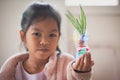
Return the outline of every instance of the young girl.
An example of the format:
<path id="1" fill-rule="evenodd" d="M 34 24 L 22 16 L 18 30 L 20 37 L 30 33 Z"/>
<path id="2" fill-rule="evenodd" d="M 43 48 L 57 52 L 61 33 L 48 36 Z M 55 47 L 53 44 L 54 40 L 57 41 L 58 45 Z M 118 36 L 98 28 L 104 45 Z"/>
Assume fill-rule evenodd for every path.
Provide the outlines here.
<path id="1" fill-rule="evenodd" d="M 20 34 L 22 42 L 25 44 L 26 50 L 28 51 L 27 53 L 23 53 L 19 55 L 17 55 L 8 60 L 2 68 L 1 71 L 0 76 L 0 80 L 90 80 L 91 74 L 91 68 L 93 64 L 93 62 L 91 59 L 91 57 L 90 52 L 88 52 L 77 59 L 73 59 L 75 58 L 69 54 L 63 53 L 62 54 L 59 48 L 58 49 L 58 44 L 61 33 L 60 32 L 61 17 L 60 17 L 59 13 L 48 4 L 34 3 L 33 3 L 25 10 L 22 17 Z"/>

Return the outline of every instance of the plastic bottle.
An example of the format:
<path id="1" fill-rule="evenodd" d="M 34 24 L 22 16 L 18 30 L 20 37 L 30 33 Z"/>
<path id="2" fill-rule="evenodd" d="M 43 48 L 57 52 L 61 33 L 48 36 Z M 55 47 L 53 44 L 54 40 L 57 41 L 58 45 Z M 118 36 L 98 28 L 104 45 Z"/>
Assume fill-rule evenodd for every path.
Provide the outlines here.
<path id="1" fill-rule="evenodd" d="M 73 33 L 73 39 L 75 44 L 76 52 L 76 59 L 87 52 L 88 50 L 89 52 L 89 48 L 87 43 L 88 41 L 88 34 L 81 35 L 76 29 Z"/>

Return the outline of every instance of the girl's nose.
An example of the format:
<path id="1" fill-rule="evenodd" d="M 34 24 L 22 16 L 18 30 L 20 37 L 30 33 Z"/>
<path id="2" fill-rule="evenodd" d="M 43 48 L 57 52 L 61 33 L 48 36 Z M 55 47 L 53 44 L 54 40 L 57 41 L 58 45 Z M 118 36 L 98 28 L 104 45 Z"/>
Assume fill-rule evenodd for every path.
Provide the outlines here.
<path id="1" fill-rule="evenodd" d="M 44 37 L 42 39 L 41 37 L 40 44 L 44 45 L 48 45 L 49 43 L 48 39 Z"/>

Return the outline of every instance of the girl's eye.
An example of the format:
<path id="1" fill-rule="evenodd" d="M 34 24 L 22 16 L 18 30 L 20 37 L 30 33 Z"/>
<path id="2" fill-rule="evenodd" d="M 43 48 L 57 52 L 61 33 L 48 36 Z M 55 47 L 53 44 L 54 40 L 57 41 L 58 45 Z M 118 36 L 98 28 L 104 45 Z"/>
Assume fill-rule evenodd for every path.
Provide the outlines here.
<path id="1" fill-rule="evenodd" d="M 38 36 L 40 36 L 40 33 L 33 33 L 33 35 Z"/>
<path id="2" fill-rule="evenodd" d="M 56 34 L 50 34 L 49 37 L 56 37 Z"/>

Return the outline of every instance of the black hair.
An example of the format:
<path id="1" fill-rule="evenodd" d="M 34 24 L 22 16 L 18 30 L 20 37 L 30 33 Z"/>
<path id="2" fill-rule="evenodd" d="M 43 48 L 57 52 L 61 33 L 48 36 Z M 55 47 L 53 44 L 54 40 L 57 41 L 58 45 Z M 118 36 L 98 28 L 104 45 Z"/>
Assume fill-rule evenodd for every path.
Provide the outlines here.
<path id="1" fill-rule="evenodd" d="M 60 31 L 61 21 L 61 16 L 60 15 L 51 5 L 43 3 L 33 3 L 29 6 L 28 7 L 24 12 L 22 16 L 21 25 L 21 27 L 25 35 L 26 35 L 26 33 L 28 29 L 30 26 L 31 25 L 38 20 L 43 20 L 50 17 L 51 18 L 53 18 L 57 23 L 59 34 L 60 36 L 61 34 L 61 29 Z M 61 51 L 58 46 L 57 46 L 56 50 L 60 52 L 61 52 Z M 29 50 L 27 49 L 26 49 L 27 51 Z"/>

